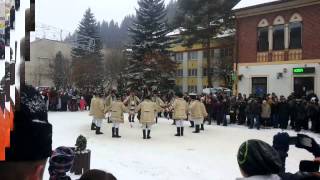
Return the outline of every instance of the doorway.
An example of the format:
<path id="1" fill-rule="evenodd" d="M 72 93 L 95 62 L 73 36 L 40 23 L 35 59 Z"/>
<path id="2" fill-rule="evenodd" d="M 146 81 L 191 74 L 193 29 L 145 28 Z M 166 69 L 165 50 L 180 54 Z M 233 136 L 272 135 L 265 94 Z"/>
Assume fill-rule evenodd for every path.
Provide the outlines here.
<path id="1" fill-rule="evenodd" d="M 294 92 L 297 97 L 299 97 L 306 96 L 307 92 L 312 91 L 314 91 L 314 77 L 294 77 Z"/>

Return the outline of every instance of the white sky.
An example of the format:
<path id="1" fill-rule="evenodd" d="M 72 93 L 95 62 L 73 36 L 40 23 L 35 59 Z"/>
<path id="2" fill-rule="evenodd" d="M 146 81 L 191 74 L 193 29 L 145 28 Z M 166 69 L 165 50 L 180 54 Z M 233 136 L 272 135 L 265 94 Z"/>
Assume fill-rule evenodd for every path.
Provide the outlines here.
<path id="1" fill-rule="evenodd" d="M 99 21 L 105 20 L 108 21 L 114 20 L 120 24 L 123 18 L 127 15 L 131 14 L 135 14 L 135 10 L 138 6 L 137 4 L 137 0 L 40 0 L 36 2 L 36 21 L 44 24 L 49 25 L 72 32 L 78 27 L 78 24 L 82 18 L 85 11 L 88 7 L 90 7 L 96 18 Z M 165 0 L 166 4 L 171 0 Z"/>
<path id="2" fill-rule="evenodd" d="M 269 2 L 280 1 L 278 0 L 242 0 L 232 9 L 234 10 L 243 8 L 253 6 L 260 4 L 269 3 Z"/>

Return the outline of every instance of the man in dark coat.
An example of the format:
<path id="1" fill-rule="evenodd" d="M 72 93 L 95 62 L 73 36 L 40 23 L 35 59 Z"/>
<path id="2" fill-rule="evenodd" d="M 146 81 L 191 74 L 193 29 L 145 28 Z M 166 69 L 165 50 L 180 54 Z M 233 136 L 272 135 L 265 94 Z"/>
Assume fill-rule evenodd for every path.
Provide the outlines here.
<path id="1" fill-rule="evenodd" d="M 312 123 L 311 131 L 312 130 L 314 132 L 318 132 L 319 128 L 319 123 L 318 119 L 319 113 L 319 107 L 316 101 L 316 100 L 315 96 L 314 98 L 311 98 L 310 102 L 307 106 L 307 111 L 308 119 L 309 117 Z"/>
<path id="2" fill-rule="evenodd" d="M 284 96 L 280 96 L 280 101 L 278 105 L 279 121 L 281 130 L 282 129 L 287 129 L 289 118 L 290 109 L 289 105 Z"/>
<path id="3" fill-rule="evenodd" d="M 294 109 L 295 115 L 295 129 L 298 133 L 300 131 L 302 126 L 303 126 L 304 122 L 306 119 L 306 109 L 304 103 L 303 104 L 302 99 L 296 99 L 296 104 Z"/>

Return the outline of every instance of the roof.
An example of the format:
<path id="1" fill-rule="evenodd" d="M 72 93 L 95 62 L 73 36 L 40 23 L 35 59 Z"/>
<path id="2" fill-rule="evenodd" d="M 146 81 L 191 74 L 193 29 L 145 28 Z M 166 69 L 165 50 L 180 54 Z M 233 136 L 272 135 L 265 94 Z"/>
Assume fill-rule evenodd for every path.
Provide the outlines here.
<path id="1" fill-rule="evenodd" d="M 234 6 L 232 10 L 237 10 L 246 8 L 255 6 L 269 3 L 278 1 L 282 1 L 280 0 L 242 0 L 235 6 Z"/>

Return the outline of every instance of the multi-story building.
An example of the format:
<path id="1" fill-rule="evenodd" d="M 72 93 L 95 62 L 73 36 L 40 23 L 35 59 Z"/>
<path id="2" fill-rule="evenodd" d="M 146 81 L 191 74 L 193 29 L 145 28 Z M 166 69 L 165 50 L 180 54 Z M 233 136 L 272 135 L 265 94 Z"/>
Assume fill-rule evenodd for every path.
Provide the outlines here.
<path id="1" fill-rule="evenodd" d="M 46 86 L 53 87 L 54 85 L 51 75 L 51 70 L 50 65 L 52 65 L 57 53 L 60 51 L 66 59 L 71 60 L 71 53 L 72 45 L 59 41 L 52 40 L 46 39 L 37 39 L 31 43 L 30 50 L 30 61 L 25 61 L 25 79 L 26 83 L 32 85 L 36 87 L 41 86 Z"/>
<path id="2" fill-rule="evenodd" d="M 260 95 L 273 92 L 279 95 L 283 95 L 287 96 L 293 92 L 301 96 L 313 91 L 320 96 L 320 22 L 320 0 L 267 0 L 263 3 L 258 4 L 250 0 L 242 0 L 234 8 L 237 26 L 236 33 L 236 47 L 237 51 L 236 60 L 237 64 L 236 68 L 238 76 L 237 85 L 237 91 L 241 93 Z"/>
<path id="3" fill-rule="evenodd" d="M 186 47 L 182 45 L 178 45 L 174 46 L 171 50 L 177 63 L 176 78 L 176 86 L 183 92 L 188 92 L 201 93 L 204 88 L 208 87 L 208 82 L 207 73 L 212 73 L 212 83 L 214 87 L 226 87 L 227 83 L 226 76 L 221 75 L 222 73 L 220 72 L 223 68 L 228 65 L 232 66 L 233 62 L 234 38 L 233 33 L 227 33 L 212 40 L 211 49 L 210 55 L 211 55 L 211 63 L 210 71 L 208 71 L 207 61 L 205 47 L 201 44 L 195 44 L 191 47 Z"/>

